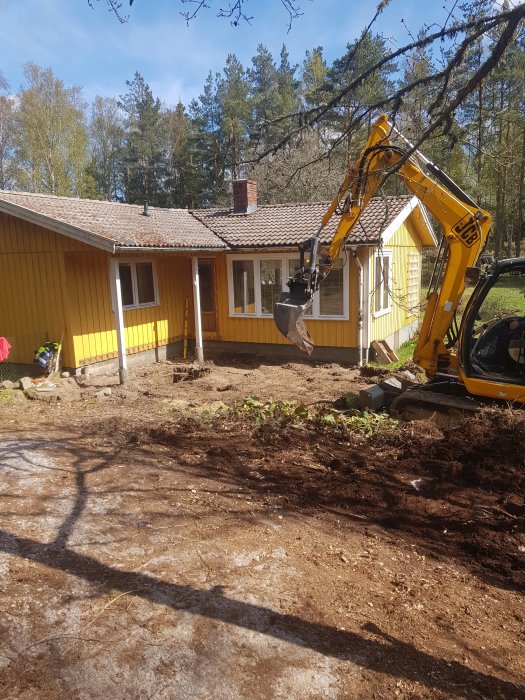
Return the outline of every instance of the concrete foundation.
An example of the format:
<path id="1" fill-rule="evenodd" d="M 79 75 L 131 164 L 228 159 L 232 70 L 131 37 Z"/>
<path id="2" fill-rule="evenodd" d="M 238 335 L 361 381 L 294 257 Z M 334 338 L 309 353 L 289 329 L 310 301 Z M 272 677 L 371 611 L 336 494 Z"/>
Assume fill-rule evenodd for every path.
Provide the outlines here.
<path id="1" fill-rule="evenodd" d="M 358 363 L 359 355 L 358 348 L 315 347 L 311 356 L 301 351 L 294 345 L 282 345 L 266 343 L 248 343 L 213 341 L 204 341 L 204 353 L 205 359 L 213 359 L 213 355 L 223 355 L 227 353 L 231 355 L 246 354 L 277 360 L 311 362 L 336 362 L 354 365 Z"/>

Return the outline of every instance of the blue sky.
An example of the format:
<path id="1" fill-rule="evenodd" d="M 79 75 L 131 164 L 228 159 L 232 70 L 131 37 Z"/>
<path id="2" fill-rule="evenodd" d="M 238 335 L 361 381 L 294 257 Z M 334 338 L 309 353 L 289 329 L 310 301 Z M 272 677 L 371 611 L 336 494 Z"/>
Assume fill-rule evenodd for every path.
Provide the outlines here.
<path id="1" fill-rule="evenodd" d="M 355 39 L 373 15 L 378 0 L 299 0 L 305 15 L 294 21 L 291 31 L 287 33 L 288 16 L 279 0 L 249 0 L 247 10 L 254 18 L 251 26 L 230 27 L 229 20 L 216 18 L 219 7 L 227 6 L 229 0 L 207 0 L 212 9 L 203 10 L 188 28 L 179 11 L 185 9 L 179 0 L 135 0 L 132 8 L 122 7 L 131 19 L 123 25 L 108 11 L 104 0 L 93 0 L 94 9 L 90 8 L 87 0 L 0 0 L 0 70 L 9 82 L 13 93 L 19 89 L 23 80 L 23 66 L 28 60 L 53 71 L 67 85 L 82 85 L 85 98 L 90 101 L 97 95 L 117 96 L 126 92 L 126 82 L 138 70 L 166 105 L 174 105 L 180 99 L 186 104 L 200 93 L 209 70 L 221 71 L 228 53 L 235 53 L 245 66 L 249 65 L 259 43 L 264 44 L 277 59 L 282 45 L 286 43 L 292 63 L 302 63 L 306 50 L 321 45 L 329 62 L 343 54 L 347 43 Z M 453 7 L 453 0 L 392 0 L 375 28 L 399 46 L 410 40 L 401 18 L 414 34 L 424 22 L 443 20 L 447 13 L 442 6 Z"/>

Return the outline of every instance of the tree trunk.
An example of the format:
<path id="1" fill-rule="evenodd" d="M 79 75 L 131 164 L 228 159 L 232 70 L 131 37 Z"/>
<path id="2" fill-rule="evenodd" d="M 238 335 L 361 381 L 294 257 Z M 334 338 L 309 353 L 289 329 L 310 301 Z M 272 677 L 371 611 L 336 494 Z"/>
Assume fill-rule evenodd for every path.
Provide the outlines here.
<path id="1" fill-rule="evenodd" d="M 524 192 L 525 186 L 524 182 L 525 178 L 525 126 L 523 127 L 522 142 L 522 147 L 520 167 L 519 185 L 518 194 L 518 200 L 517 204 L 518 208 L 518 223 L 516 232 L 515 249 L 515 253 L 516 257 L 520 257 L 521 253 L 521 240 L 525 234 L 524 199 Z"/>

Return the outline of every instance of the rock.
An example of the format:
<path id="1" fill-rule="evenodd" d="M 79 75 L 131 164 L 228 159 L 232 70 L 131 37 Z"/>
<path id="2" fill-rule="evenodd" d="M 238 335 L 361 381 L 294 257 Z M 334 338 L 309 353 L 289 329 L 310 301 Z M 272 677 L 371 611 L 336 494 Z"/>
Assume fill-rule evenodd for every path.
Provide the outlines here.
<path id="1" fill-rule="evenodd" d="M 19 381 L 19 388 L 25 391 L 33 386 L 31 379 L 28 377 L 22 377 Z"/>
<path id="2" fill-rule="evenodd" d="M 91 375 L 92 373 L 92 368 L 88 366 L 86 366 L 81 369 L 81 374 L 86 377 Z"/>
<path id="3" fill-rule="evenodd" d="M 9 380 L 5 380 L 1 382 L 0 383 L 0 388 L 2 389 L 11 390 L 16 388 L 16 384 Z"/>
<path id="4" fill-rule="evenodd" d="M 65 371 L 61 373 L 61 378 L 68 378 L 70 377 L 70 373 L 66 371 Z"/>
<path id="5" fill-rule="evenodd" d="M 33 392 L 26 394 L 25 392 L 19 391 L 13 391 L 10 398 L 10 402 L 13 403 L 25 403 L 27 399 Z"/>
<path id="6" fill-rule="evenodd" d="M 104 400 L 108 398 L 111 394 L 111 388 L 107 387 L 106 387 L 95 393 L 95 395 L 96 399 L 100 400 Z"/>

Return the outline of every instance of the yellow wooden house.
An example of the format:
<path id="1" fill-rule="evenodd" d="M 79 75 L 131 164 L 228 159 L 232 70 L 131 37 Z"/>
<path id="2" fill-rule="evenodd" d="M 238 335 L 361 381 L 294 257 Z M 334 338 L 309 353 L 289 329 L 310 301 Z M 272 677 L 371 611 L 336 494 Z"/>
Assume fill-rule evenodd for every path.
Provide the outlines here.
<path id="1" fill-rule="evenodd" d="M 273 322 L 273 305 L 298 265 L 297 245 L 314 232 L 328 203 L 257 206 L 256 184 L 246 179 L 234 182 L 234 201 L 232 209 L 177 210 L 0 190 L 0 335 L 11 341 L 11 361 L 31 365 L 36 347 L 46 341 L 62 341 L 64 367 L 74 370 L 97 365 L 118 368 L 124 380 L 129 362 L 145 362 L 181 356 L 185 334 L 194 341 L 197 358 L 220 352 L 253 352 L 279 357 L 302 357 L 301 353 L 279 334 Z M 437 244 L 427 217 L 415 198 L 406 196 L 373 199 L 347 244 L 343 258 L 323 284 L 306 322 L 317 347 L 311 360 L 367 361 L 371 341 L 386 338 L 395 349 L 416 331 L 420 296 L 421 256 L 423 248 Z M 336 221 L 324 231 L 326 243 L 335 229 Z"/>

